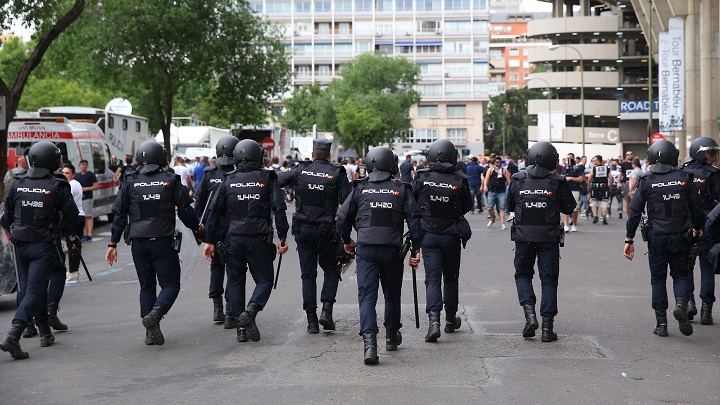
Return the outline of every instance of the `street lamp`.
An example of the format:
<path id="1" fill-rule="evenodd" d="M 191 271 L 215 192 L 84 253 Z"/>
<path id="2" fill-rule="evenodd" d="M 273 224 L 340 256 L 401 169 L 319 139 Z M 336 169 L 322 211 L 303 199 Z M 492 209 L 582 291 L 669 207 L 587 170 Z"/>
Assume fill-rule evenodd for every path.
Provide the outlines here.
<path id="1" fill-rule="evenodd" d="M 547 88 L 548 96 L 548 126 L 549 130 L 548 137 L 548 141 L 552 140 L 551 132 L 552 128 L 551 115 L 551 105 L 552 91 L 548 82 L 544 79 L 537 77 L 528 76 L 525 80 L 527 82 L 533 80 L 539 80 L 545 83 Z"/>
<path id="2" fill-rule="evenodd" d="M 556 45 L 551 45 L 547 48 L 551 51 L 564 47 L 569 48 L 575 51 L 578 55 L 580 60 L 581 86 L 580 90 L 581 104 L 581 119 L 582 141 L 582 151 L 583 157 L 585 154 L 585 114 L 584 103 L 585 99 L 584 94 L 584 76 L 583 57 L 580 51 L 575 47 L 570 45 L 564 44 L 554 44 Z"/>

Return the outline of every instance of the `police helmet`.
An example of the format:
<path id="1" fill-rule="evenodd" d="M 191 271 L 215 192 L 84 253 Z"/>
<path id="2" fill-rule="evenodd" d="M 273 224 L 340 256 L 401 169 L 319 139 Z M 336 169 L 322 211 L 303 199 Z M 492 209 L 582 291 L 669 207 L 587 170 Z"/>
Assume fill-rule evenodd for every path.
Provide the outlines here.
<path id="1" fill-rule="evenodd" d="M 701 137 L 696 139 L 691 143 L 689 153 L 691 159 L 699 163 L 707 163 L 706 160 L 708 154 L 718 154 L 718 143 L 714 139 L 707 137 Z"/>
<path id="2" fill-rule="evenodd" d="M 149 140 L 141 143 L 136 152 L 136 160 L 139 165 L 156 165 L 159 167 L 164 167 L 167 163 L 167 155 L 165 147 L 159 142 L 153 140 Z"/>
<path id="3" fill-rule="evenodd" d="M 216 163 L 222 166 L 227 165 L 231 165 L 235 163 L 234 156 L 234 152 L 235 146 L 239 143 L 239 139 L 235 137 L 230 135 L 226 135 L 221 138 L 216 145 Z"/>
<path id="4" fill-rule="evenodd" d="M 559 159 L 559 155 L 555 147 L 551 143 L 544 141 L 540 141 L 530 147 L 527 152 L 527 165 L 534 165 L 549 170 L 555 170 Z"/>
<path id="5" fill-rule="evenodd" d="M 431 165 L 436 164 L 446 164 L 454 167 L 457 160 L 458 152 L 455 146 L 451 141 L 445 139 L 441 139 L 433 142 L 427 151 L 427 155 L 428 161 Z"/>
<path id="6" fill-rule="evenodd" d="M 234 149 L 234 160 L 236 164 L 243 164 L 254 163 L 258 165 L 258 167 L 262 167 L 264 162 L 264 153 L 260 145 L 256 142 L 250 139 L 246 139 L 238 142 Z"/>
<path id="7" fill-rule="evenodd" d="M 377 171 L 387 172 L 392 174 L 396 174 L 398 170 L 398 157 L 388 148 L 384 146 L 376 146 L 367 153 L 366 158 L 366 167 L 368 172 L 371 173 Z"/>
<path id="8" fill-rule="evenodd" d="M 656 140 L 647 151 L 648 160 L 651 165 L 658 164 L 665 164 L 673 166 L 677 165 L 678 161 L 678 151 L 674 144 L 667 140 Z"/>
<path id="9" fill-rule="evenodd" d="M 48 169 L 52 171 L 56 170 L 62 166 L 62 157 L 60 149 L 54 144 L 48 141 L 41 141 L 32 145 L 28 153 L 28 163 L 31 168 L 41 168 Z"/>

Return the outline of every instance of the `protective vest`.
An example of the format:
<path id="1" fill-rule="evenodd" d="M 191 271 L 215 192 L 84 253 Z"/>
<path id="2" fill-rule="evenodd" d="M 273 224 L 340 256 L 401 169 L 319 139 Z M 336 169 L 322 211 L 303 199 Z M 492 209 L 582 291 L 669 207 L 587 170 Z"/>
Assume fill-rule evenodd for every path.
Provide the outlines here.
<path id="1" fill-rule="evenodd" d="M 693 174 L 693 182 L 698 191 L 702 205 L 706 215 L 715 207 L 716 203 L 715 198 L 711 192 L 710 185 L 713 177 L 718 171 L 714 166 L 708 165 L 703 165 L 698 167 L 684 167 L 685 171 Z"/>
<path id="2" fill-rule="evenodd" d="M 691 174 L 682 170 L 674 170 L 665 174 L 650 173 L 642 178 L 643 182 L 642 187 L 647 200 L 647 208 L 648 218 L 652 220 L 653 234 L 672 234 L 684 232 L 691 228 L 690 212 L 689 205 L 691 186 L 693 179 Z M 642 207 L 638 210 L 631 205 L 631 209 L 641 211 Z"/>
<path id="3" fill-rule="evenodd" d="M 560 183 L 566 180 L 554 172 L 543 178 L 537 178 L 530 176 L 525 172 L 520 172 L 513 175 L 512 179 L 519 182 L 519 186 L 515 191 L 514 197 L 516 202 L 515 211 L 515 241 L 524 242 L 555 242 L 559 240 L 560 207 L 558 199 L 559 195 L 558 191 Z"/>
<path id="4" fill-rule="evenodd" d="M 500 169 L 499 173 L 495 171 L 495 167 L 489 165 L 485 175 L 490 177 L 488 185 L 489 192 L 505 192 L 507 183 L 506 182 L 504 168 Z"/>
<path id="5" fill-rule="evenodd" d="M 213 166 L 213 167 L 205 169 L 205 174 L 202 180 L 204 182 L 203 187 L 203 192 L 204 196 L 207 200 L 206 204 L 212 203 L 210 199 L 215 197 L 220 189 L 225 178 L 226 173 L 232 171 L 232 166 L 227 166 L 228 170 L 226 172 L 223 166 Z M 220 216 L 218 227 L 221 228 L 227 228 L 229 225 L 229 221 L 227 215 Z M 212 197 L 210 196 L 212 192 Z"/>
<path id="6" fill-rule="evenodd" d="M 460 231 L 458 227 L 458 220 L 465 213 L 462 201 L 463 195 L 463 178 L 454 173 L 449 174 L 432 171 L 419 171 L 415 181 L 421 186 L 417 201 L 422 215 L 420 222 L 424 232 L 439 234 L 447 234 L 460 236 Z"/>
<path id="7" fill-rule="evenodd" d="M 229 222 L 229 233 L 239 235 L 267 235 L 273 232 L 271 224 L 271 213 L 272 181 L 276 176 L 276 172 L 262 169 L 245 172 L 228 172 L 223 186 L 225 190 L 226 206 L 226 212 Z"/>
<path id="8" fill-rule="evenodd" d="M 339 166 L 313 161 L 308 164 L 301 164 L 296 170 L 295 190 L 296 202 L 296 212 L 294 216 L 295 220 L 305 223 L 327 223 L 334 224 L 337 210 L 339 204 L 338 197 L 340 182 L 341 170 Z"/>
<path id="9" fill-rule="evenodd" d="M 13 185 L 15 189 L 14 208 L 14 221 L 11 235 L 14 240 L 26 242 L 53 241 L 57 239 L 59 231 L 59 213 L 56 207 L 56 201 L 63 181 L 50 177 L 46 177 L 38 179 L 33 179 L 23 176 L 17 176 Z"/>
<path id="10" fill-rule="evenodd" d="M 609 198 L 609 174 L 607 166 L 596 166 L 592 168 L 593 172 L 593 176 L 591 185 L 590 196 L 592 199 L 605 200 Z"/>
<path id="11" fill-rule="evenodd" d="M 124 187 L 129 187 L 128 191 L 130 200 L 129 207 L 130 230 L 129 238 L 173 237 L 174 233 L 176 213 L 174 199 L 175 189 L 181 185 L 177 176 L 173 173 L 161 171 L 157 171 L 147 174 L 133 173 Z"/>
<path id="12" fill-rule="evenodd" d="M 389 180 L 378 182 L 370 182 L 366 180 L 357 182 L 354 192 L 357 198 L 358 208 L 356 219 L 356 227 L 358 232 L 357 243 L 361 245 L 375 245 L 402 246 L 402 237 L 404 229 L 404 205 L 408 186 L 399 181 Z"/>

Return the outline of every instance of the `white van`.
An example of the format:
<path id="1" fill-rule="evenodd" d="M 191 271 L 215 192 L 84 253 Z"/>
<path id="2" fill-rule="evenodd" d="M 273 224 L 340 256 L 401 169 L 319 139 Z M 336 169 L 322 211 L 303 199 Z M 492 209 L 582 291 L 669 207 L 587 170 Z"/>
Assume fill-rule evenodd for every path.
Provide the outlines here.
<path id="1" fill-rule="evenodd" d="M 103 132 L 96 124 L 71 121 L 63 117 L 55 118 L 34 118 L 16 119 L 10 122 L 8 129 L 8 149 L 7 153 L 8 169 L 14 168 L 19 157 L 25 155 L 32 144 L 41 140 L 48 140 L 57 145 L 61 151 L 64 162 L 71 162 L 79 173 L 79 162 L 84 159 L 88 161 L 90 171 L 94 172 L 98 180 L 99 189 L 94 191 L 93 203 L 95 216 L 108 215 L 112 221 L 111 209 L 118 190 L 119 182 L 114 179 L 114 174 L 109 167 L 111 155 L 109 146 L 104 139 Z"/>

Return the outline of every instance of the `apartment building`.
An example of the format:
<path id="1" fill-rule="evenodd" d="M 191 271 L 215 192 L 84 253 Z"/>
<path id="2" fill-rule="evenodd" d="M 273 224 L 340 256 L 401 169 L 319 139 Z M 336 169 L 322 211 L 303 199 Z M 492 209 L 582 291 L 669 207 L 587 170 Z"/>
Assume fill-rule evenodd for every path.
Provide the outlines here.
<path id="1" fill-rule="evenodd" d="M 336 77 L 343 63 L 364 52 L 381 52 L 391 56 L 402 56 L 420 66 L 421 76 L 417 89 L 422 95 L 422 102 L 411 109 L 412 127 L 408 139 L 395 145 L 396 151 L 401 154 L 411 150 L 426 149 L 435 139 L 448 139 L 454 142 L 464 154 L 481 154 L 483 150 L 483 120 L 488 100 L 489 15 L 488 0 L 350 0 L 318 1 L 267 0 L 248 2 L 253 9 L 283 27 L 285 45 L 292 51 L 290 61 L 294 76 L 291 83 L 295 87 L 316 82 L 326 84 Z"/>

